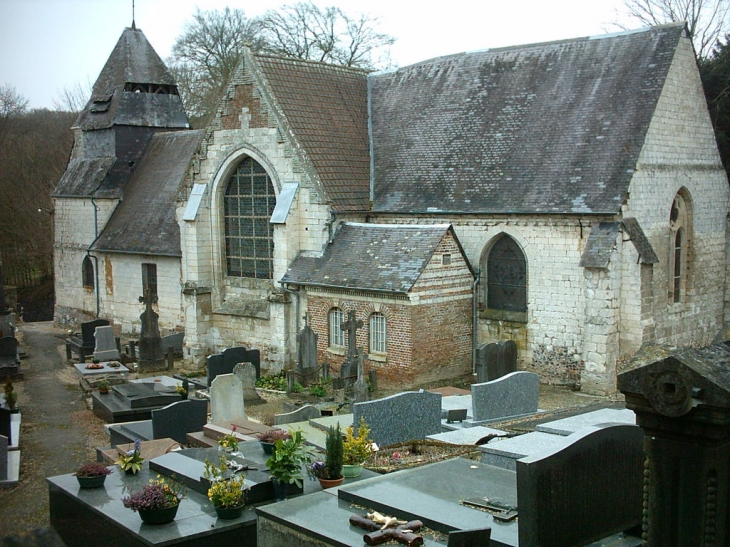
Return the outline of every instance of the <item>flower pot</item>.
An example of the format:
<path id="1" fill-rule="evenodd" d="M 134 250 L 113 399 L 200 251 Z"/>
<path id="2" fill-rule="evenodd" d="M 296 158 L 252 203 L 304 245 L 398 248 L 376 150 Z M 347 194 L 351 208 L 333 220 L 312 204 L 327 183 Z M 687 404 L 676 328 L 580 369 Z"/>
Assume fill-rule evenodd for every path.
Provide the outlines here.
<path id="1" fill-rule="evenodd" d="M 101 487 L 104 483 L 107 475 L 97 475 L 95 476 L 89 476 L 85 477 L 79 476 L 76 477 L 79 484 L 80 488 L 94 488 Z"/>
<path id="2" fill-rule="evenodd" d="M 333 488 L 341 485 L 344 480 L 344 476 L 337 479 L 328 479 L 318 478 L 320 484 L 323 489 Z"/>
<path id="3" fill-rule="evenodd" d="M 363 469 L 363 464 L 354 465 L 344 464 L 343 467 L 343 474 L 345 478 L 352 478 L 360 476 Z"/>
<path id="4" fill-rule="evenodd" d="M 148 524 L 164 524 L 173 521 L 179 507 L 179 503 L 172 506 L 159 509 L 141 509 L 138 511 L 142 521 Z"/>
<path id="5" fill-rule="evenodd" d="M 109 389 L 107 388 L 99 388 L 99 393 L 102 394 L 107 394 L 109 393 Z"/>
<path id="6" fill-rule="evenodd" d="M 124 470 L 125 474 L 130 475 L 134 475 L 139 471 L 132 469 L 126 469 Z"/>
<path id="7" fill-rule="evenodd" d="M 271 443 L 262 441 L 259 441 L 263 449 L 265 455 L 272 455 L 275 449 L 275 443 Z"/>
<path id="8" fill-rule="evenodd" d="M 244 503 L 239 506 L 233 507 L 215 506 L 215 510 L 218 518 L 223 519 L 235 519 L 240 517 L 244 509 Z"/>
<path id="9" fill-rule="evenodd" d="M 282 501 L 286 499 L 288 494 L 288 484 L 280 481 L 277 477 L 272 477 L 272 483 L 274 490 L 274 501 Z"/>

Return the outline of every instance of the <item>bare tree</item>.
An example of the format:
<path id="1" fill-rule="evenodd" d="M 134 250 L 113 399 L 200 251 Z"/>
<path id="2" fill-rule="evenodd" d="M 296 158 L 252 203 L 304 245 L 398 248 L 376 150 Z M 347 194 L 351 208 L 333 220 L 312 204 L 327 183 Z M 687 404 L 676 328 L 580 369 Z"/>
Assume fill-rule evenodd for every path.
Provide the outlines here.
<path id="1" fill-rule="evenodd" d="M 265 43 L 264 50 L 275 54 L 351 66 L 367 68 L 385 68 L 384 64 L 389 62 L 389 48 L 396 40 L 388 35 L 379 33 L 374 30 L 377 20 L 360 13 L 355 19 L 334 6 L 321 9 L 312 3 L 300 3 L 284 6 L 278 11 L 270 10 L 261 18 L 262 36 Z"/>
<path id="2" fill-rule="evenodd" d="M 91 82 L 87 81 L 85 85 L 78 81 L 73 85 L 69 86 L 65 86 L 62 90 L 58 92 L 57 97 L 53 99 L 53 106 L 56 111 L 79 112 L 85 107 L 91 96 L 93 87 Z"/>
<path id="3" fill-rule="evenodd" d="M 697 55 L 701 58 L 708 57 L 716 43 L 730 30 L 730 0 L 623 0 L 627 15 L 643 24 L 651 26 L 673 22 L 685 21 L 694 44 Z"/>
<path id="4" fill-rule="evenodd" d="M 191 118 L 202 118 L 203 123 L 229 80 L 240 59 L 242 49 L 246 44 L 258 50 L 261 42 L 258 36 L 258 22 L 254 19 L 248 19 L 243 10 L 226 8 L 222 11 L 203 11 L 197 9 L 192 21 L 186 23 L 183 33 L 176 38 L 168 64 L 176 79 L 184 104 Z"/>

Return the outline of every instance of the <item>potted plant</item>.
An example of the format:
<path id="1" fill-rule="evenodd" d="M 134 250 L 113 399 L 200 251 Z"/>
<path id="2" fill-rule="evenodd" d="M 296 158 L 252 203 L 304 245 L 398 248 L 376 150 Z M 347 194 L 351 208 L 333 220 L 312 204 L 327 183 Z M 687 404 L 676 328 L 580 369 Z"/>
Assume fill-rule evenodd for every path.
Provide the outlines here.
<path id="1" fill-rule="evenodd" d="M 233 453 L 238 451 L 239 445 L 238 447 L 239 440 L 236 434 L 237 426 L 233 423 L 231 432 L 222 436 L 218 441 L 219 446 L 226 452 Z"/>
<path id="2" fill-rule="evenodd" d="M 5 383 L 4 388 L 5 402 L 7 407 L 11 413 L 18 413 L 19 411 L 16 405 L 17 401 L 17 393 L 15 393 L 14 388 L 13 382 L 10 376 L 8 376 Z"/>
<path id="3" fill-rule="evenodd" d="M 99 487 L 103 485 L 107 475 L 111 474 L 113 471 L 101 463 L 97 462 L 88 462 L 79 467 L 74 474 L 76 477 L 79 484 L 80 488 L 92 488 Z"/>
<path id="4" fill-rule="evenodd" d="M 110 383 L 108 379 L 106 378 L 101 378 L 97 385 L 100 394 L 108 394 L 110 389 Z"/>
<path id="5" fill-rule="evenodd" d="M 342 473 L 343 463 L 343 440 L 339 422 L 336 427 L 329 427 L 326 439 L 326 450 L 324 462 L 318 461 L 312 464 L 308 469 L 310 477 L 318 479 L 323 489 L 339 486 L 343 482 L 344 478 Z"/>
<path id="6" fill-rule="evenodd" d="M 312 459 L 313 453 L 312 448 L 305 445 L 305 438 L 300 430 L 296 430 L 291 434 L 291 438 L 276 440 L 276 447 L 266 463 L 274 485 L 275 499 L 279 501 L 286 498 L 289 484 L 295 484 L 301 488 L 303 478 L 302 465 L 307 463 Z"/>
<path id="7" fill-rule="evenodd" d="M 282 429 L 272 429 L 256 435 L 266 455 L 271 455 L 277 440 L 285 440 L 291 438 L 291 434 L 287 431 Z"/>
<path id="8" fill-rule="evenodd" d="M 343 473 L 345 477 L 356 477 L 360 475 L 365 462 L 374 451 L 374 444 L 369 438 L 370 430 L 362 417 L 356 431 L 353 425 L 348 427 L 343 444 L 344 452 L 343 463 Z"/>
<path id="9" fill-rule="evenodd" d="M 129 474 L 135 474 L 141 470 L 144 459 L 140 456 L 141 447 L 141 443 L 140 439 L 136 439 L 134 443 L 134 448 L 124 454 L 120 455 L 119 460 L 115 463 L 121 467 L 119 468 Z"/>
<path id="10" fill-rule="evenodd" d="M 178 384 L 176 387 L 176 392 L 180 395 L 182 400 L 186 400 L 188 398 L 189 388 L 189 381 L 185 378 L 182 383 L 183 384 Z"/>
<path id="11" fill-rule="evenodd" d="M 142 521 L 148 524 L 160 524 L 171 522 L 175 518 L 180 502 L 185 497 L 181 486 L 173 481 L 167 483 L 159 474 L 157 480 L 152 480 L 140 490 L 122 498 L 123 505 L 133 511 L 138 512 Z"/>
<path id="12" fill-rule="evenodd" d="M 210 481 L 210 486 L 207 492 L 208 499 L 212 502 L 219 518 L 224 519 L 232 519 L 240 517 L 245 505 L 247 488 L 245 484 L 245 478 L 243 474 L 233 474 L 229 473 L 229 467 L 225 456 L 221 456 L 219 466 L 212 464 L 209 460 L 205 459 L 205 478 Z"/>

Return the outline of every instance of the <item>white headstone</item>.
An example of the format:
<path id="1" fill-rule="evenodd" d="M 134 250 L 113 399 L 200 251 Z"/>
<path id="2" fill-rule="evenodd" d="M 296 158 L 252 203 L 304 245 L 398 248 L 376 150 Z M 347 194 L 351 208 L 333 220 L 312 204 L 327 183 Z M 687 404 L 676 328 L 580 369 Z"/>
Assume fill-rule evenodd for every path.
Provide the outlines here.
<path id="1" fill-rule="evenodd" d="M 102 361 L 118 360 L 120 357 L 119 351 L 117 350 L 113 328 L 110 326 L 100 326 L 95 328 L 95 350 L 93 354 L 93 357 Z"/>
<path id="2" fill-rule="evenodd" d="M 240 377 L 235 374 L 222 374 L 215 377 L 210 388 L 211 419 L 212 423 L 225 427 L 230 427 L 230 424 L 240 420 L 246 420 L 243 385 Z"/>

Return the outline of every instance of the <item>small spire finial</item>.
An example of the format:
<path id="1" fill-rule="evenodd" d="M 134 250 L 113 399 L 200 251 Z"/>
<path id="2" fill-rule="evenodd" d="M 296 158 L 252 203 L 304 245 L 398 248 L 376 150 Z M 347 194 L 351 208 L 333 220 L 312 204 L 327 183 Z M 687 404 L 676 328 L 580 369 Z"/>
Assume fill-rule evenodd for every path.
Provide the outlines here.
<path id="1" fill-rule="evenodd" d="M 132 29 L 135 30 L 136 30 L 135 19 L 135 0 L 132 0 Z"/>

